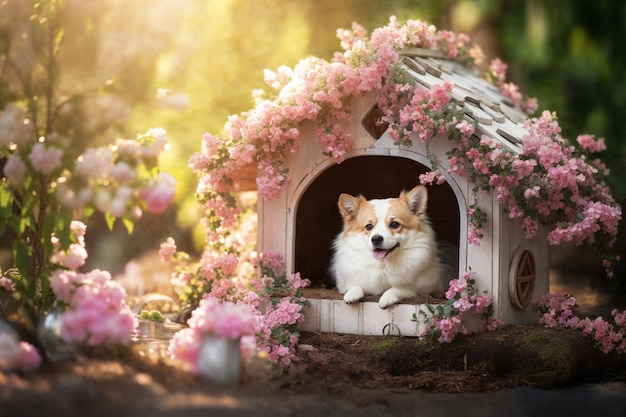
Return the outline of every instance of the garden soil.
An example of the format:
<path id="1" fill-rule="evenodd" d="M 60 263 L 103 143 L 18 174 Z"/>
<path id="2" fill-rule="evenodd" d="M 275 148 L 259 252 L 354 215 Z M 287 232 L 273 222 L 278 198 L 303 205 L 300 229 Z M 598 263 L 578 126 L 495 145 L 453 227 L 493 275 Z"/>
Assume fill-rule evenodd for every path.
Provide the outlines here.
<path id="1" fill-rule="evenodd" d="M 0 374 L 0 416 L 149 416 L 154 417 L 234 415 L 253 416 L 351 416 L 383 415 L 474 416 L 579 415 L 626 416 L 626 364 L 623 360 L 603 353 L 586 337 L 576 330 L 548 329 L 538 325 L 528 326 L 509 325 L 497 331 L 457 337 L 452 344 L 427 344 L 414 338 L 306 333 L 302 335 L 298 353 L 301 359 L 285 372 L 277 372 L 259 358 L 247 358 L 240 384 L 229 386 L 220 386 L 188 373 L 167 358 L 148 356 L 141 350 L 130 348 L 115 352 L 98 352 L 66 362 L 46 363 L 32 374 Z"/>

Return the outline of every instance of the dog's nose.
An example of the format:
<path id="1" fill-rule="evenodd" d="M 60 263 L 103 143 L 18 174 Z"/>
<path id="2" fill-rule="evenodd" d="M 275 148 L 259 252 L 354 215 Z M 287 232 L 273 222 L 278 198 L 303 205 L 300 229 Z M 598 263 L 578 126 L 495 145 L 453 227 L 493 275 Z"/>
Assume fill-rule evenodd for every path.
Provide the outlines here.
<path id="1" fill-rule="evenodd" d="M 372 235 L 371 241 L 374 246 L 378 246 L 382 244 L 383 240 L 383 237 L 380 235 L 374 235 L 373 237 Z"/>

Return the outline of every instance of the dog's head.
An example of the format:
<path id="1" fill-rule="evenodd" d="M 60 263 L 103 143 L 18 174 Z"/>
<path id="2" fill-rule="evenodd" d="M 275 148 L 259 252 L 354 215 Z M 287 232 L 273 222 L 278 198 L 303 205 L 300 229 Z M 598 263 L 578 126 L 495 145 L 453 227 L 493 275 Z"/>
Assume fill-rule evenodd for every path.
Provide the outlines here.
<path id="1" fill-rule="evenodd" d="M 398 198 L 367 200 L 361 195 L 355 197 L 348 194 L 341 194 L 338 200 L 338 206 L 344 222 L 344 233 L 352 233 L 361 234 L 367 242 L 368 247 L 376 259 L 382 259 L 389 255 L 396 249 L 402 247 L 410 236 L 416 232 L 425 230 L 426 222 L 427 191 L 424 186 L 420 185 L 407 192 L 403 191 Z"/>

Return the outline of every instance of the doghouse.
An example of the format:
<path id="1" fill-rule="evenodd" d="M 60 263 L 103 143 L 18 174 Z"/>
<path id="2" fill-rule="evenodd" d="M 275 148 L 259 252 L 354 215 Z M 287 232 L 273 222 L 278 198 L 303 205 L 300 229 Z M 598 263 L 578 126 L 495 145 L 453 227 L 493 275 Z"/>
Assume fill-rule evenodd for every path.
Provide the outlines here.
<path id="1" fill-rule="evenodd" d="M 331 256 L 331 242 L 342 226 L 337 207 L 339 193 L 363 194 L 367 199 L 392 197 L 419 184 L 418 175 L 430 171 L 430 164 L 424 144 L 415 139 L 411 148 L 395 144 L 384 127 L 375 123 L 381 115 L 376 105 L 376 92 L 352 100 L 352 119 L 347 121 L 354 146 L 341 165 L 325 158 L 316 136 L 316 127 L 311 121 L 301 127 L 301 150 L 285 162 L 294 184 L 277 199 L 268 201 L 258 200 L 258 251 L 273 250 L 284 254 L 287 273 L 299 272 L 313 282 L 307 294 L 311 304 L 305 313 L 304 330 L 362 334 L 381 334 L 391 329 L 404 335 L 415 335 L 421 331 L 421 323 L 411 321 L 412 315 L 425 307 L 410 300 L 382 311 L 378 306 L 377 299 L 368 298 L 362 303 L 347 305 L 336 291 L 328 288 L 328 268 Z M 531 241 L 524 236 L 519 219 L 510 219 L 504 207 L 488 192 L 472 193 L 473 185 L 465 178 L 445 172 L 447 162 L 446 153 L 454 145 L 446 138 L 431 141 L 430 151 L 440 158 L 446 180 L 444 184 L 430 186 L 428 212 L 439 241 L 458 249 L 458 275 L 469 270 L 475 272 L 476 287 L 494 297 L 494 315 L 508 323 L 537 322 L 536 314 L 530 306 L 539 296 L 548 293 L 548 246 L 545 227 L 540 225 L 537 235 Z M 464 107 L 465 116 L 477 123 L 476 135 L 487 135 L 499 141 L 511 151 L 520 153 L 526 116 L 494 87 L 468 67 L 429 50 L 403 50 L 402 62 L 410 76 L 426 89 L 450 79 L 454 84 L 452 98 Z M 480 245 L 468 244 L 467 208 L 475 198 L 488 217 Z"/>

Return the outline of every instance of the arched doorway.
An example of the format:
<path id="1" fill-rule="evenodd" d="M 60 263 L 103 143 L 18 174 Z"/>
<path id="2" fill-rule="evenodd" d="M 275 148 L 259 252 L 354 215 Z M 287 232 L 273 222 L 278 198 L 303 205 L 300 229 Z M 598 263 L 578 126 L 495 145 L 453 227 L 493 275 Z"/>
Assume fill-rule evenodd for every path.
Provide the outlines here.
<path id="1" fill-rule="evenodd" d="M 338 196 L 343 192 L 355 195 L 362 194 L 368 199 L 395 197 L 403 190 L 408 190 L 419 184 L 419 175 L 429 171 L 429 167 L 409 158 L 373 155 L 361 155 L 346 160 L 342 163 L 333 165 L 320 173 L 306 189 L 299 200 L 296 211 L 295 226 L 294 270 L 312 281 L 311 287 L 333 287 L 328 270 L 332 253 L 332 243 L 336 235 L 341 231 L 342 223 L 337 206 Z M 445 183 L 441 185 L 428 186 L 429 196 L 428 213 L 439 242 L 459 247 L 460 225 L 459 206 L 455 194 L 450 185 Z"/>

